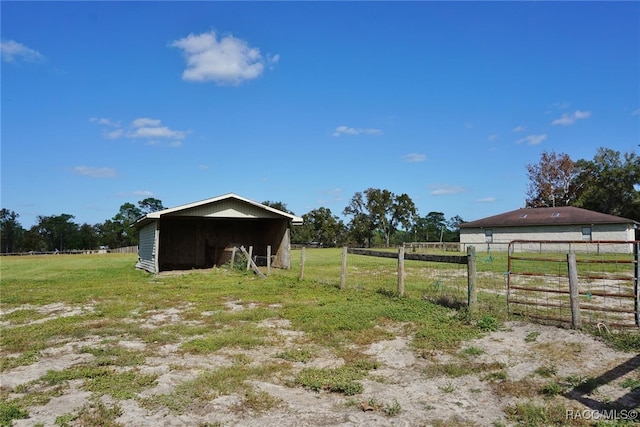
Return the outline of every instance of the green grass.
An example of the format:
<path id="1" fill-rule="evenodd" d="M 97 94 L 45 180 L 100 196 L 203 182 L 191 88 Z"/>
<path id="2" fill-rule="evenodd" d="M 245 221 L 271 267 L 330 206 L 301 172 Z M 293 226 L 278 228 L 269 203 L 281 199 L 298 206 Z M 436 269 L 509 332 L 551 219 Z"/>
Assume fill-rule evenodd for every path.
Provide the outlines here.
<path id="1" fill-rule="evenodd" d="M 295 382 L 300 385 L 310 390 L 318 392 L 325 391 L 340 393 L 349 396 L 361 393 L 363 390 L 363 385 L 357 381 L 364 379 L 370 371 L 377 368 L 377 363 L 365 360 L 335 368 L 324 369 L 316 368 L 304 368 L 297 376 Z"/>
<path id="2" fill-rule="evenodd" d="M 158 357 L 161 345 L 174 344 L 180 352 L 204 356 L 216 354 L 233 359 L 233 365 L 207 370 L 178 384 L 172 393 L 145 398 L 145 405 L 183 413 L 217 396 L 234 394 L 242 397 L 237 410 L 265 411 L 278 405 L 278 400 L 252 389 L 246 380 L 277 379 L 283 384 L 350 395 L 362 392 L 361 380 L 377 367 L 363 355 L 360 348 L 382 340 L 393 339 L 399 330 L 409 335 L 416 354 L 427 353 L 435 349 L 458 354 L 460 363 L 434 366 L 431 375 L 459 376 L 486 372 L 492 382 L 502 381 L 501 388 L 509 385 L 499 364 L 474 363 L 472 358 L 483 353 L 476 347 L 460 348 L 467 341 L 500 328 L 507 318 L 504 307 L 504 260 L 497 253 L 491 262 L 479 262 L 479 270 L 496 275 L 479 276 L 479 310 L 465 310 L 466 292 L 465 266 L 406 261 L 405 296 L 399 296 L 396 287 L 397 260 L 349 255 L 346 288 L 339 290 L 341 249 L 307 249 L 304 280 L 298 280 L 299 252 L 292 251 L 292 270 L 274 270 L 266 279 L 235 269 L 220 268 L 174 276 L 155 276 L 135 270 L 136 255 L 33 256 L 1 258 L 0 308 L 8 312 L 0 319 L 9 324 L 0 334 L 0 372 L 34 363 L 41 358 L 44 350 L 78 342 L 76 351 L 93 356 L 90 362 L 49 372 L 33 384 L 20 386 L 24 396 L 15 401 L 2 400 L 0 421 L 24 416 L 27 407 L 43 403 L 75 379 L 96 398 L 107 394 L 116 399 L 138 398 L 140 392 L 155 385 L 156 377 L 136 370 L 149 357 Z M 113 423 L 119 408 L 94 404 L 60 418 L 62 424 L 104 416 Z M 344 361 L 344 366 L 328 369 L 306 368 L 292 373 L 292 362 L 308 362 L 321 355 L 331 354 Z M 602 335 L 612 346 L 629 351 L 640 351 L 640 342 L 634 336 L 622 334 Z M 284 338 L 262 323 L 269 320 L 286 322 L 288 328 L 303 334 L 284 344 Z M 62 302 L 66 318 L 58 313 L 42 314 L 37 307 Z M 258 365 L 240 351 L 262 352 L 272 357 Z M 118 344 L 123 340 L 145 344 L 145 349 L 131 350 Z M 384 412 L 391 416 L 401 410 L 400 405 L 390 404 Z M 514 408 L 514 420 L 525 415 L 527 407 Z M 513 384 L 513 388 L 530 389 L 526 384 Z M 533 343 L 537 337 L 532 334 L 524 340 Z M 582 387 L 597 386 L 586 381 Z"/>

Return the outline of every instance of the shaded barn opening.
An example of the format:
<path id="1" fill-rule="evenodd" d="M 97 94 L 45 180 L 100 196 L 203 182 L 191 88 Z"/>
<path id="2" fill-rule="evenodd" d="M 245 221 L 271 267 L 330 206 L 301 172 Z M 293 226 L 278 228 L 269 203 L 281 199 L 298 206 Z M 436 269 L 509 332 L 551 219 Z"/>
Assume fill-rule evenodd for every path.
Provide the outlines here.
<path id="1" fill-rule="evenodd" d="M 289 260 L 284 258 L 288 255 L 289 241 L 289 224 L 287 219 L 239 219 L 169 216 L 159 219 L 159 249 L 158 266 L 160 271 L 194 269 L 204 269 L 222 265 L 230 261 L 230 248 L 244 246 L 247 250 L 252 245 L 254 256 L 261 257 L 267 257 L 267 246 L 271 246 L 274 267 L 289 268 Z"/>

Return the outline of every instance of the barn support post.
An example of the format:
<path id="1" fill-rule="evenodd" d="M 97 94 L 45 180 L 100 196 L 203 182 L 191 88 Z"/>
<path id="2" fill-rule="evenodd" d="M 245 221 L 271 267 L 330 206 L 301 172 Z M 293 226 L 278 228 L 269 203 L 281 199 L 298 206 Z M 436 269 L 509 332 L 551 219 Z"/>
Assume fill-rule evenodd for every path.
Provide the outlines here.
<path id="1" fill-rule="evenodd" d="M 348 249 L 347 247 L 343 247 L 342 256 L 341 270 L 340 283 L 340 288 L 341 290 L 345 288 L 346 283 L 347 269 L 347 255 Z"/>
<path id="2" fill-rule="evenodd" d="M 247 259 L 247 264 L 246 269 L 247 271 L 250 270 L 251 266 L 251 262 L 253 250 L 253 246 L 250 245 L 249 247 Z"/>
<path id="3" fill-rule="evenodd" d="M 399 296 L 404 296 L 405 289 L 404 288 L 405 275 L 404 262 L 405 249 L 402 245 L 398 250 L 398 274 L 397 291 Z"/>
<path id="4" fill-rule="evenodd" d="M 300 270 L 298 280 L 301 281 L 304 279 L 304 267 L 306 259 L 306 248 L 303 246 L 301 249 L 301 253 Z"/>
<path id="5" fill-rule="evenodd" d="M 230 262 L 230 266 L 233 268 L 235 261 L 235 257 L 237 249 L 237 247 L 235 246 L 233 246 L 232 251 Z"/>
<path id="6" fill-rule="evenodd" d="M 474 245 L 467 247 L 467 261 L 468 295 L 468 306 L 470 310 L 474 308 L 477 304 L 476 274 L 476 254 Z"/>
<path id="7" fill-rule="evenodd" d="M 271 274 L 270 273 L 271 265 L 271 245 L 267 245 L 267 275 Z"/>
<path id="8" fill-rule="evenodd" d="M 580 329 L 581 327 L 580 307 L 579 296 L 579 289 L 576 256 L 575 252 L 567 254 L 567 259 L 569 279 L 570 296 L 571 316 L 572 317 L 571 324 L 573 329 Z"/>

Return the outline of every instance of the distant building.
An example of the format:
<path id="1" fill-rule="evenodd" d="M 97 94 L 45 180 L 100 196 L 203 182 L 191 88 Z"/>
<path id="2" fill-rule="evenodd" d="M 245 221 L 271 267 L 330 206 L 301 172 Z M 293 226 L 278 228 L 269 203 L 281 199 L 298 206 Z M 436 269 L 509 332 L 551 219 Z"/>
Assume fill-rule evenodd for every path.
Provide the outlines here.
<path id="1" fill-rule="evenodd" d="M 253 255 L 264 257 L 267 255 L 267 246 L 271 247 L 272 261 L 271 266 L 278 268 L 290 269 L 290 225 L 301 225 L 303 220 L 299 217 L 230 193 L 224 195 L 147 214 L 132 225 L 138 230 L 139 244 L 139 260 L 135 267 L 154 273 L 170 270 L 179 270 L 219 266 L 228 260 L 229 248 L 244 246 L 246 250 L 253 245 Z"/>
<path id="2" fill-rule="evenodd" d="M 639 223 L 633 220 L 575 207 L 545 207 L 541 208 L 524 208 L 469 222 L 460 225 L 460 242 L 463 248 L 470 245 L 476 246 L 480 250 L 500 244 L 504 245 L 515 240 L 557 241 L 579 241 L 583 242 L 608 241 L 634 241 Z M 631 245 L 622 245 L 624 253 L 630 250 Z"/>

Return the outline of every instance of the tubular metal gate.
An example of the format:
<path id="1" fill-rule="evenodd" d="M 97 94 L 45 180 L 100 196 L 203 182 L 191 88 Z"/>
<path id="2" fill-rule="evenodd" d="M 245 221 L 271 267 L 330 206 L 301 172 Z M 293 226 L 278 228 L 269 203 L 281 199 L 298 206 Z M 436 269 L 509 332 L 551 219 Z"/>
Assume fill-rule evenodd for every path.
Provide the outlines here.
<path id="1" fill-rule="evenodd" d="M 640 300 L 638 286 L 640 241 L 544 241 L 516 240 L 509 243 L 508 260 L 507 305 L 509 313 L 522 315 L 550 323 L 571 323 L 577 314 L 583 323 L 621 329 L 640 327 Z M 570 291 L 571 267 L 573 271 L 574 290 L 573 297 Z"/>

